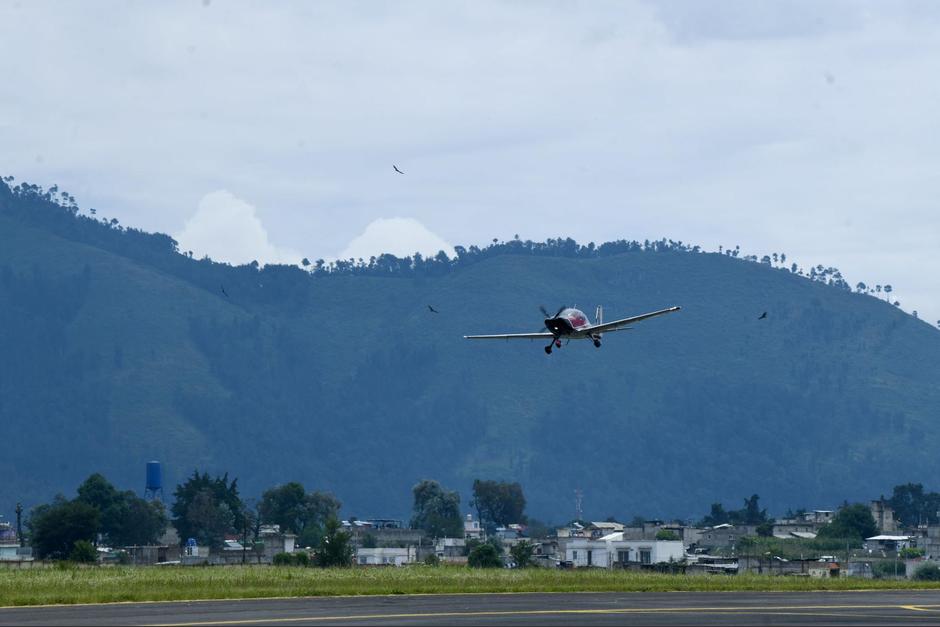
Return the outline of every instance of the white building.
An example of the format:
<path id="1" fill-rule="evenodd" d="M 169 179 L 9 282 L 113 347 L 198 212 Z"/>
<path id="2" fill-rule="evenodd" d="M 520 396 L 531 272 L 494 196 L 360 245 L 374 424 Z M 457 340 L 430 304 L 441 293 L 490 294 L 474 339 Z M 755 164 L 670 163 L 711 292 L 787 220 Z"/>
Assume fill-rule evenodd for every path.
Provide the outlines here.
<path id="1" fill-rule="evenodd" d="M 358 548 L 356 554 L 356 562 L 360 565 L 376 565 L 401 566 L 417 562 L 416 556 L 417 552 L 416 547 L 407 547 L 405 548 Z"/>
<path id="2" fill-rule="evenodd" d="M 622 540 L 623 533 L 613 533 L 598 539 L 572 538 L 565 545 L 565 560 L 577 567 L 595 567 L 608 568 L 616 564 L 655 564 L 681 561 L 685 555 L 682 541 L 648 540 Z"/>
<path id="3" fill-rule="evenodd" d="M 473 520 L 472 514 L 467 514 L 464 524 L 464 529 L 465 539 L 475 539 L 480 540 L 483 536 L 483 530 L 479 521 Z"/>

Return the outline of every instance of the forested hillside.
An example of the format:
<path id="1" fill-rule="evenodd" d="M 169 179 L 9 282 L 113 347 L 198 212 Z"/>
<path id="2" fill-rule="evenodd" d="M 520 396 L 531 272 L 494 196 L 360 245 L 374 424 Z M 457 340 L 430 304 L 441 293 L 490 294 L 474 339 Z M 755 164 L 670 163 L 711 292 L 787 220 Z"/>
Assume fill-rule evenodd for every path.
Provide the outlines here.
<path id="1" fill-rule="evenodd" d="M 834 268 L 802 270 L 669 242 L 619 242 L 588 248 L 563 239 L 542 244 L 514 241 L 484 249 L 458 249 L 459 259 L 394 259 L 294 268 L 223 265 L 179 254 L 172 239 L 80 215 L 72 198 L 54 190 L 0 184 L 0 417 L 6 446 L 0 460 L 0 512 L 17 500 L 36 504 L 98 470 L 122 487 L 143 488 L 144 461 L 162 459 L 170 486 L 196 468 L 237 476 L 244 495 L 292 479 L 339 496 L 346 515 L 407 517 L 413 483 L 432 477 L 468 496 L 473 478 L 518 479 L 524 486 L 531 514 L 556 521 L 573 516 L 573 490 L 582 488 L 587 516 L 695 516 L 717 499 L 729 502 L 757 492 L 770 510 L 838 505 L 843 499 L 868 498 L 908 480 L 930 482 L 940 471 L 940 388 L 940 332 L 886 302 L 851 289 Z M 683 311 L 606 338 L 601 350 L 576 341 L 547 358 L 540 343 L 467 342 L 465 334 L 539 330 L 541 303 L 552 310 L 564 303 L 589 311 L 603 303 L 608 319 L 681 304 Z"/>

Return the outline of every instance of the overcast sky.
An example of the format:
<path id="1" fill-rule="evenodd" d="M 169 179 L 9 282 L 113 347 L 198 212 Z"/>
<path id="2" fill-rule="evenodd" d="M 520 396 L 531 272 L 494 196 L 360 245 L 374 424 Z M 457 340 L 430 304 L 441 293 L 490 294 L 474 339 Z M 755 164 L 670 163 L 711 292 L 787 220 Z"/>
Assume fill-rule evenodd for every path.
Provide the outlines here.
<path id="1" fill-rule="evenodd" d="M 244 3 L 221 0 L 182 2 L 49 3 L 0 1 L 0 173 L 48 186 L 55 182 L 102 215 L 127 225 L 170 233 L 196 254 L 234 262 L 270 262 L 435 250 L 499 239 L 571 236 L 580 241 L 666 237 L 715 248 L 739 244 L 746 253 L 783 252 L 803 265 L 835 265 L 853 282 L 891 283 L 904 308 L 934 322 L 940 315 L 940 88 L 940 3 L 903 1 L 549 2 L 348 2 Z"/>

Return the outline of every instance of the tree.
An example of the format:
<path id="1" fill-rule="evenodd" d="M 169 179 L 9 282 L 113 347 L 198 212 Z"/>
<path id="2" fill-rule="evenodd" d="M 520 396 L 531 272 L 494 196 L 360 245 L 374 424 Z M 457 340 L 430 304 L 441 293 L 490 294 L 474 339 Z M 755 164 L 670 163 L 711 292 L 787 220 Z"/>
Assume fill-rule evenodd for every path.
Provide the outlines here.
<path id="1" fill-rule="evenodd" d="M 525 522 L 524 510 L 526 502 L 521 485 L 517 482 L 512 483 L 478 479 L 473 482 L 473 491 L 474 495 L 471 504 L 477 511 L 481 524 L 487 529 L 492 531 L 495 527 Z"/>
<path id="2" fill-rule="evenodd" d="M 503 563 L 498 551 L 491 543 L 482 543 L 471 550 L 468 557 L 468 565 L 472 568 L 501 568 Z"/>
<path id="3" fill-rule="evenodd" d="M 894 510 L 896 519 L 906 526 L 913 526 L 923 523 L 929 524 L 938 522 L 938 514 L 940 514 L 940 494 L 933 492 L 925 493 L 922 484 L 907 483 L 895 486 L 893 490 L 892 497 L 886 500 L 887 504 Z"/>
<path id="4" fill-rule="evenodd" d="M 69 561 L 79 563 L 95 563 L 97 560 L 97 551 L 94 545 L 90 542 L 86 540 L 76 540 L 68 558 Z"/>
<path id="5" fill-rule="evenodd" d="M 120 501 L 121 496 L 117 489 L 100 473 L 94 473 L 87 478 L 77 489 L 77 500 L 83 502 L 96 508 L 99 512 L 103 512 L 113 505 Z"/>
<path id="6" fill-rule="evenodd" d="M 438 482 L 431 480 L 424 480 L 413 487 L 414 500 L 411 527 L 423 530 L 432 537 L 464 537 L 463 522 L 459 506 L 460 501 L 459 494 L 455 491 L 445 491 Z"/>
<path id="7" fill-rule="evenodd" d="M 509 552 L 513 560 L 518 568 L 525 568 L 531 565 L 532 559 L 535 549 L 535 545 L 526 540 L 522 540 L 511 547 Z"/>
<path id="8" fill-rule="evenodd" d="M 749 499 L 745 499 L 745 505 L 744 509 L 739 511 L 740 524 L 758 525 L 766 521 L 768 517 L 766 511 L 759 508 L 759 495 L 753 494 Z"/>
<path id="9" fill-rule="evenodd" d="M 656 540 L 671 541 L 676 541 L 680 540 L 679 536 L 673 530 L 665 529 L 661 529 L 656 532 L 655 538 Z"/>
<path id="10" fill-rule="evenodd" d="M 326 520 L 331 517 L 336 517 L 341 507 L 340 501 L 330 494 L 319 492 L 307 493 L 303 485 L 296 481 L 264 491 L 259 511 L 263 522 L 267 524 L 278 524 L 283 531 L 295 533 L 301 546 L 314 546 L 319 543 Z"/>
<path id="11" fill-rule="evenodd" d="M 744 507 L 739 510 L 726 511 L 721 503 L 713 503 L 709 514 L 700 521 L 700 526 L 714 526 L 728 523 L 738 525 L 759 525 L 769 520 L 766 511 L 759 508 L 759 497 L 756 493 L 749 498 L 744 499 Z"/>
<path id="12" fill-rule="evenodd" d="M 94 507 L 99 513 L 99 527 L 95 534 L 101 534 L 108 545 L 119 546 L 154 544 L 165 531 L 168 523 L 164 507 L 160 502 L 149 502 L 139 497 L 132 491 L 119 492 L 102 474 L 96 473 L 90 476 L 79 486 L 76 500 Z"/>
<path id="13" fill-rule="evenodd" d="M 169 522 L 163 504 L 158 501 L 148 501 L 139 497 L 129 490 L 121 494 L 121 499 L 102 513 L 102 527 L 110 546 L 151 545 L 157 543 L 166 531 Z"/>
<path id="14" fill-rule="evenodd" d="M 763 537 L 773 537 L 773 528 L 774 524 L 770 521 L 766 521 L 756 526 L 756 531 L 757 535 Z"/>
<path id="15" fill-rule="evenodd" d="M 171 510 L 173 517 L 173 522 L 182 542 L 191 537 L 201 544 L 216 548 L 221 547 L 224 541 L 224 535 L 235 531 L 234 526 L 244 507 L 237 490 L 237 478 L 229 483 L 227 474 L 211 479 L 207 473 L 200 474 L 195 470 L 193 475 L 183 484 L 177 486 L 174 494 L 175 500 Z"/>
<path id="16" fill-rule="evenodd" d="M 226 503 L 217 501 L 210 490 L 204 489 L 197 493 L 185 511 L 184 519 L 189 532 L 199 545 L 204 545 L 214 548 L 220 548 L 224 545 L 225 535 L 235 531 L 236 516 Z"/>
<path id="17" fill-rule="evenodd" d="M 100 513 L 95 507 L 78 500 L 69 501 L 60 496 L 51 504 L 38 506 L 33 510 L 28 525 L 30 529 L 32 546 L 40 559 L 68 559 L 77 541 L 93 542 L 100 523 Z"/>
<path id="18" fill-rule="evenodd" d="M 859 540 L 876 535 L 878 531 L 875 521 L 868 507 L 863 504 L 844 505 L 833 518 L 831 522 L 821 528 L 818 533 L 819 538 L 842 538 Z"/>
<path id="19" fill-rule="evenodd" d="M 354 550 L 351 544 L 351 534 L 343 530 L 337 518 L 332 516 L 326 521 L 324 534 L 318 547 L 314 554 L 314 563 L 321 568 L 333 567 L 346 567 L 351 566 Z"/>
<path id="20" fill-rule="evenodd" d="M 713 503 L 710 509 L 710 513 L 707 515 L 699 522 L 699 526 L 714 526 L 728 523 L 729 521 L 728 513 L 724 509 L 722 503 Z"/>

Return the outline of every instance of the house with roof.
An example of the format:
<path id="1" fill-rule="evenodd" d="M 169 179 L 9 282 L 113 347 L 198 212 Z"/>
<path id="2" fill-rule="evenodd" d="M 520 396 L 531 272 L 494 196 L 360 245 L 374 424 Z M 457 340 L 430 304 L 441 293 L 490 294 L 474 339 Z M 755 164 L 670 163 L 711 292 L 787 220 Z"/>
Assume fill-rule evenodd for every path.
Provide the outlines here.
<path id="1" fill-rule="evenodd" d="M 565 543 L 564 550 L 565 562 L 575 567 L 619 568 L 649 566 L 661 563 L 680 562 L 686 557 L 682 541 L 652 540 L 623 540 L 623 533 L 619 531 L 596 539 L 584 538 L 571 538 Z"/>

